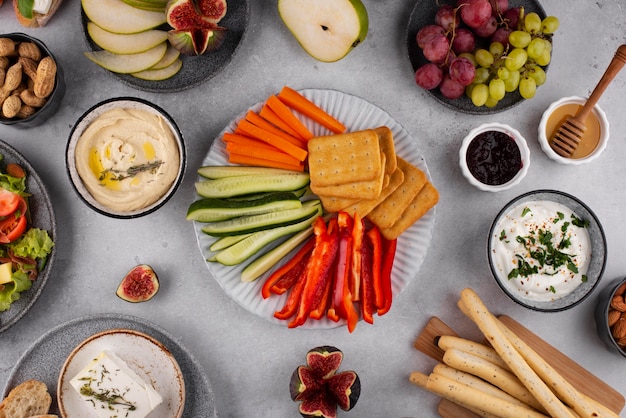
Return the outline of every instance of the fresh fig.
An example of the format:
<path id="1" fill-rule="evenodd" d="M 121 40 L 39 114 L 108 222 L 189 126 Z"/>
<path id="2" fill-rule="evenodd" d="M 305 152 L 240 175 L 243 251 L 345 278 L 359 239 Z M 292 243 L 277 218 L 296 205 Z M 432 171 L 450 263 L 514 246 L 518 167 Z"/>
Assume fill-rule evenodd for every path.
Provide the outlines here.
<path id="1" fill-rule="evenodd" d="M 205 17 L 200 13 L 196 4 L 193 0 L 169 0 L 166 6 L 166 22 L 175 30 L 188 30 L 203 27 L 207 27 L 212 28 L 216 25 L 213 19 Z"/>
<path id="2" fill-rule="evenodd" d="M 361 391 L 360 379 L 355 371 L 345 371 L 337 373 L 344 354 L 334 346 L 321 346 L 310 350 L 306 356 L 307 365 L 298 366 L 291 376 L 290 385 L 290 393 L 292 400 L 300 402 L 299 411 L 303 417 L 313 417 L 336 418 L 338 406 L 345 411 L 351 410 L 357 402 Z"/>
<path id="3" fill-rule="evenodd" d="M 199 28 L 184 30 L 170 30 L 168 33 L 168 39 L 171 45 L 180 51 L 184 55 L 200 55 L 214 50 L 220 47 L 224 40 L 226 33 L 225 29 L 219 27 L 212 29 L 200 27 Z"/>
<path id="4" fill-rule="evenodd" d="M 129 302 L 135 303 L 147 301 L 154 297 L 158 292 L 160 285 L 156 272 L 148 265 L 143 264 L 136 266 L 127 273 L 117 288 L 116 295 Z"/>
<path id="5" fill-rule="evenodd" d="M 227 10 L 227 5 L 226 0 L 197 0 L 198 10 L 202 16 L 216 24 L 223 18 L 225 17 Z"/>

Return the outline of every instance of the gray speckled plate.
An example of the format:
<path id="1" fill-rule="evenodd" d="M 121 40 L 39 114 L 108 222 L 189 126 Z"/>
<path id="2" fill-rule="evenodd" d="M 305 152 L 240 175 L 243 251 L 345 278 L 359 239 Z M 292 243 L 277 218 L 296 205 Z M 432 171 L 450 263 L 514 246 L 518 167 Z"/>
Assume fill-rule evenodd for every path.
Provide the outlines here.
<path id="1" fill-rule="evenodd" d="M 0 153 L 4 158 L 1 164 L 16 163 L 22 166 L 27 174 L 27 190 L 31 195 L 28 199 L 31 217 L 31 225 L 48 231 L 54 242 L 56 235 L 56 219 L 48 191 L 33 167 L 15 148 L 0 140 Z M 56 251 L 54 248 L 48 259 L 45 267 L 33 283 L 31 289 L 20 294 L 20 299 L 12 303 L 8 310 L 0 313 L 0 334 L 24 316 L 37 300 L 44 288 L 48 280 L 54 264 Z"/>
<path id="2" fill-rule="evenodd" d="M 197 360 L 166 331 L 143 319 L 127 315 L 113 314 L 103 314 L 79 318 L 57 326 L 38 339 L 21 357 L 14 368 L 3 390 L 3 397 L 6 397 L 9 391 L 23 381 L 30 379 L 37 379 L 45 383 L 53 398 L 51 413 L 58 414 L 56 395 L 57 381 L 64 363 L 74 348 L 90 336 L 111 329 L 123 328 L 138 331 L 150 336 L 165 346 L 174 356 L 183 374 L 186 394 L 183 418 L 216 418 L 217 414 L 213 390 L 205 372 Z"/>
<path id="3" fill-rule="evenodd" d="M 245 35 L 248 26 L 249 16 L 249 0 L 229 0 L 226 16 L 218 23 L 227 29 L 227 35 L 225 40 L 218 50 L 199 56 L 182 56 L 183 64 L 181 70 L 171 78 L 160 81 L 150 81 L 137 78 L 127 74 L 119 74 L 104 70 L 125 84 L 139 90 L 158 93 L 175 92 L 185 90 L 198 85 L 214 77 L 230 63 Z M 88 48 L 93 51 L 102 49 L 90 40 L 86 27 L 87 18 L 81 8 L 81 19 L 83 31 Z M 170 29 L 169 25 L 164 25 L 165 30 Z"/>
<path id="4" fill-rule="evenodd" d="M 414 72 L 418 67 L 427 62 L 421 50 L 416 43 L 416 35 L 420 28 L 430 24 L 434 24 L 434 18 L 439 6 L 446 4 L 456 5 L 457 0 L 417 0 L 410 15 L 406 35 L 406 40 L 409 59 Z M 438 89 L 428 90 L 428 93 L 445 106 L 463 113 L 474 114 L 492 114 L 507 110 L 519 104 L 524 100 L 518 92 L 508 93 L 494 108 L 480 107 L 476 107 L 467 96 L 463 96 L 457 99 L 447 99 L 440 93 Z M 523 6 L 526 13 L 533 12 L 537 12 L 542 18 L 547 15 L 539 2 L 535 0 L 509 0 L 509 7 L 514 7 Z M 477 38 L 477 44 L 484 44 L 479 42 Z"/>

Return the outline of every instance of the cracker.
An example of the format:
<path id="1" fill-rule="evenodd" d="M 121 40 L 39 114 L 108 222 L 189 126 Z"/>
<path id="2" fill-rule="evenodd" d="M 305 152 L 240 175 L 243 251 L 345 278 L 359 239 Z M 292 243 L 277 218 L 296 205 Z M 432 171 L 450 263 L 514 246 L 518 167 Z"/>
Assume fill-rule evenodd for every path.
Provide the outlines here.
<path id="1" fill-rule="evenodd" d="M 401 185 L 404 178 L 404 174 L 401 170 L 397 169 L 390 177 L 388 185 L 384 187 L 380 194 L 376 199 L 362 200 L 345 205 L 342 209 L 352 215 L 355 213 L 359 214 L 361 218 L 365 217 L 377 206 L 383 201 Z"/>
<path id="2" fill-rule="evenodd" d="M 402 214 L 406 208 L 428 181 L 425 173 L 402 158 L 398 157 L 398 168 L 403 172 L 404 176 L 403 183 L 369 213 L 368 218 L 381 229 L 388 228 L 394 224 Z"/>
<path id="3" fill-rule="evenodd" d="M 381 233 L 386 239 L 391 240 L 398 238 L 401 234 L 423 216 L 432 208 L 436 205 L 439 199 L 439 194 L 436 188 L 429 182 L 427 182 L 417 195 L 411 202 L 399 218 L 391 227 L 385 228 L 381 228 Z"/>
<path id="4" fill-rule="evenodd" d="M 307 145 L 309 154 L 308 160 L 311 177 L 311 184 L 318 186 L 325 186 L 372 180 L 380 176 L 382 169 L 381 153 L 378 135 L 371 129 L 342 134 L 316 137 L 309 140 Z"/>
<path id="5" fill-rule="evenodd" d="M 386 126 L 381 126 L 374 129 L 379 139 L 379 143 L 381 151 L 385 154 L 386 158 L 385 172 L 389 174 L 393 173 L 397 167 L 397 161 L 394 142 L 393 135 L 392 131 Z"/>
<path id="6" fill-rule="evenodd" d="M 384 186 L 385 180 L 385 175 L 384 170 L 381 170 L 379 176 L 372 180 L 351 182 L 342 184 L 325 186 L 321 186 L 311 183 L 310 188 L 317 196 L 329 196 L 341 198 L 356 199 L 374 199 L 380 194 Z M 387 157 L 381 153 L 381 159 L 384 161 Z"/>

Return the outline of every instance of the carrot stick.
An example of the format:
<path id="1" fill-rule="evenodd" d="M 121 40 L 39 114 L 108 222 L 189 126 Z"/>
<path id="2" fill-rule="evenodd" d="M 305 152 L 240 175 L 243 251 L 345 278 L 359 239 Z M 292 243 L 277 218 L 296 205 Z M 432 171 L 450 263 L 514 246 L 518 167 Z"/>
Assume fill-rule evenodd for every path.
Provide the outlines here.
<path id="1" fill-rule="evenodd" d="M 298 132 L 299 136 L 307 140 L 308 140 L 314 136 L 299 119 L 292 112 L 289 107 L 282 102 L 276 95 L 272 95 L 267 99 L 266 103 L 278 116 L 281 119 L 295 130 Z"/>
<path id="2" fill-rule="evenodd" d="M 304 140 L 297 131 L 296 131 L 286 123 L 266 104 L 264 104 L 259 112 L 259 115 L 266 120 L 277 127 L 291 135 L 299 139 Z"/>
<path id="3" fill-rule="evenodd" d="M 304 168 L 303 164 L 296 166 L 291 165 L 263 159 L 252 156 L 232 153 L 229 156 L 229 162 L 233 164 L 237 164 L 251 166 L 256 166 L 278 168 L 289 170 L 302 172 Z"/>
<path id="4" fill-rule="evenodd" d="M 304 142 L 300 139 L 292 135 L 291 135 L 269 122 L 258 114 L 252 111 L 248 111 L 245 118 L 247 120 L 253 124 L 261 128 L 271 132 L 296 145 L 304 149 L 306 146 Z"/>
<path id="5" fill-rule="evenodd" d="M 296 158 L 300 161 L 304 161 L 306 159 L 308 152 L 304 149 L 297 146 L 282 138 L 255 125 L 244 119 L 240 121 L 239 126 L 242 132 L 251 137 L 264 141 L 286 153 Z"/>
<path id="6" fill-rule="evenodd" d="M 253 150 L 259 148 L 274 150 L 278 150 L 277 148 L 263 141 L 237 134 L 225 133 L 222 139 L 226 144 L 227 148 L 230 143 L 235 143 L 246 146 Z"/>
<path id="7" fill-rule="evenodd" d="M 272 161 L 298 166 L 300 163 L 297 159 L 275 148 L 274 149 L 253 145 L 243 144 L 239 142 L 228 142 L 226 148 L 227 152 L 244 155 L 248 155 Z"/>
<path id="8" fill-rule="evenodd" d="M 332 131 L 334 133 L 339 134 L 346 131 L 346 127 L 334 117 L 315 104 L 295 90 L 287 86 L 284 86 L 278 95 L 278 98 L 288 106 L 293 109 L 299 112 Z"/>

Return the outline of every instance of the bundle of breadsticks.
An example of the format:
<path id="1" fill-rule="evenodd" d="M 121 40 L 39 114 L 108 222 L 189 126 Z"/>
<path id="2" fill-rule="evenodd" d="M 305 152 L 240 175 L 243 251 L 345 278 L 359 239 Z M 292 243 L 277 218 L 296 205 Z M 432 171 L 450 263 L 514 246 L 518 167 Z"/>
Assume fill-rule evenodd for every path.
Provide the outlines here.
<path id="1" fill-rule="evenodd" d="M 543 417 L 589 418 L 606 417 L 620 418 L 617 414 L 606 406 L 580 392 L 535 351 L 501 321 L 491 313 L 476 293 L 468 288 L 462 291 L 458 305 L 461 311 L 475 323 L 488 341 L 489 346 L 454 336 L 440 336 L 435 343 L 444 351 L 443 362 L 435 366 L 429 375 L 414 371 L 409 378 L 412 383 L 461 406 L 482 417 L 538 418 Z"/>

